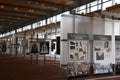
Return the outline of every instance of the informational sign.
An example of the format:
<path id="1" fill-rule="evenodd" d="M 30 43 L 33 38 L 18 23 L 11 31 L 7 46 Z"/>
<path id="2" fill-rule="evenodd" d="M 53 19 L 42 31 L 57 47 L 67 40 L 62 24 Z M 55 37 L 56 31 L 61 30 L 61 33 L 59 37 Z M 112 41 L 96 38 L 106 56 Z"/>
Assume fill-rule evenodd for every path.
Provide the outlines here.
<path id="1" fill-rule="evenodd" d="M 116 74 L 120 74 L 120 36 L 115 36 L 115 56 L 116 68 Z"/>
<path id="2" fill-rule="evenodd" d="M 116 58 L 115 56 L 116 60 L 116 63 L 119 63 L 120 65 L 120 36 L 115 36 L 115 48 Z"/>
<path id="3" fill-rule="evenodd" d="M 107 35 L 94 35 L 93 51 L 94 55 L 93 53 L 93 57 L 94 67 L 93 65 L 94 70 L 94 74 L 100 74 L 109 73 L 113 72 L 111 64 L 113 59 L 112 48 L 111 40 L 111 36 Z"/>
<path id="4" fill-rule="evenodd" d="M 40 54 L 49 54 L 49 41 L 40 41 Z"/>
<path id="5" fill-rule="evenodd" d="M 69 48 L 69 60 L 72 61 L 86 61 L 88 57 L 88 51 L 87 53 L 88 49 L 88 35 L 84 34 L 68 34 L 68 38 L 69 42 L 68 40 Z"/>
<path id="6" fill-rule="evenodd" d="M 78 77 L 80 76 L 89 75 L 90 69 L 89 71 L 90 67 L 89 63 L 87 63 L 88 59 L 88 42 L 89 38 L 87 34 L 81 34 L 69 33 L 68 36 L 68 44 L 69 52 L 68 56 L 69 56 L 68 68 L 69 72 L 68 76 L 73 77 L 79 76 Z"/>

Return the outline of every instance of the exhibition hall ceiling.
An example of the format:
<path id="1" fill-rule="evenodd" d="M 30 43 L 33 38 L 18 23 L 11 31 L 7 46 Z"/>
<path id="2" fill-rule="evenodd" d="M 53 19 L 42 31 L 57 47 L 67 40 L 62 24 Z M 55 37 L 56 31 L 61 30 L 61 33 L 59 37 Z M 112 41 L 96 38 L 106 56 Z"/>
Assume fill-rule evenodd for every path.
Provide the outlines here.
<path id="1" fill-rule="evenodd" d="M 15 30 L 19 28 L 21 28 L 25 26 L 41 20 L 46 19 L 48 18 L 56 15 L 66 11 L 71 10 L 79 6 L 86 4 L 90 2 L 94 1 L 96 0 L 0 0 L 0 33 L 2 34 L 10 31 Z"/>

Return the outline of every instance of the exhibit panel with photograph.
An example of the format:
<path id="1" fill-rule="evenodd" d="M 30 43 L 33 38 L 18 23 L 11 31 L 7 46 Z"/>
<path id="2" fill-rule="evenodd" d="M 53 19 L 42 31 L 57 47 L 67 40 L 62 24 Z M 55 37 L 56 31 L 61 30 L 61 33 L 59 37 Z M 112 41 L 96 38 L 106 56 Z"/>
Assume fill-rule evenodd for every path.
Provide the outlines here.
<path id="1" fill-rule="evenodd" d="M 90 73 L 90 64 L 89 64 L 85 62 L 68 62 L 68 67 L 67 65 L 68 73 L 68 77 L 77 77 L 88 76 Z"/>
<path id="2" fill-rule="evenodd" d="M 115 36 L 115 50 L 116 58 L 115 56 L 116 62 L 116 64 L 120 64 L 120 36 Z"/>
<path id="3" fill-rule="evenodd" d="M 94 53 L 93 58 L 94 60 L 93 61 L 94 63 L 98 63 L 103 61 L 107 61 L 108 63 L 108 61 L 112 62 L 111 59 L 113 57 L 112 54 L 112 49 L 111 36 L 105 35 L 94 35 L 93 51 Z"/>
<path id="4" fill-rule="evenodd" d="M 89 38 L 87 34 L 81 34 L 69 33 L 68 36 L 68 49 L 69 51 L 68 56 L 69 56 L 68 60 L 69 58 L 68 62 L 67 66 L 68 64 L 67 70 L 68 68 L 68 76 L 71 77 L 77 77 L 88 76 L 90 73 L 90 64 L 88 62 L 88 42 Z"/>
<path id="5" fill-rule="evenodd" d="M 30 53 L 38 53 L 39 52 L 39 48 L 40 46 L 38 41 L 30 41 Z"/>
<path id="6" fill-rule="evenodd" d="M 40 41 L 40 54 L 49 54 L 49 41 Z"/>
<path id="7" fill-rule="evenodd" d="M 115 36 L 115 56 L 116 68 L 116 74 L 120 74 L 120 36 Z"/>
<path id="8" fill-rule="evenodd" d="M 88 35 L 80 34 L 68 34 L 68 40 L 69 54 L 69 60 L 72 61 L 86 61 L 88 57 Z"/>
<path id="9" fill-rule="evenodd" d="M 113 61 L 112 47 L 111 36 L 107 35 L 94 35 L 93 50 L 93 60 L 94 66 L 93 64 L 94 74 L 100 74 L 109 73 L 113 72 L 111 65 L 111 64 Z M 110 68 L 110 70 L 108 69 L 106 68 Z"/>

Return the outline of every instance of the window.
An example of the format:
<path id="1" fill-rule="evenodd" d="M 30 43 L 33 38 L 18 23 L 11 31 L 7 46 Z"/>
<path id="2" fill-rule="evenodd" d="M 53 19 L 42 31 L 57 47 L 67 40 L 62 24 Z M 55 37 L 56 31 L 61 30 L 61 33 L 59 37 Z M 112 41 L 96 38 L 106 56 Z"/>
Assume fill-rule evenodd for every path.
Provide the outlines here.
<path id="1" fill-rule="evenodd" d="M 31 29 L 31 25 L 30 25 L 23 27 L 23 31 L 30 29 Z"/>
<path id="2" fill-rule="evenodd" d="M 115 4 L 120 4 L 120 0 L 113 0 Z"/>
<path id="3" fill-rule="evenodd" d="M 112 6 L 112 1 L 107 2 L 103 3 L 103 10 L 104 10 L 108 7 Z"/>
<path id="4" fill-rule="evenodd" d="M 92 2 L 91 3 L 90 2 L 91 6 L 96 6 L 97 5 L 97 1 Z"/>
<path id="5" fill-rule="evenodd" d="M 97 7 L 98 6 L 95 6 L 91 7 L 91 12 L 98 10 Z"/>
<path id="6" fill-rule="evenodd" d="M 21 32 L 22 30 L 22 28 L 20 28 L 16 30 L 18 31 L 16 32 Z"/>

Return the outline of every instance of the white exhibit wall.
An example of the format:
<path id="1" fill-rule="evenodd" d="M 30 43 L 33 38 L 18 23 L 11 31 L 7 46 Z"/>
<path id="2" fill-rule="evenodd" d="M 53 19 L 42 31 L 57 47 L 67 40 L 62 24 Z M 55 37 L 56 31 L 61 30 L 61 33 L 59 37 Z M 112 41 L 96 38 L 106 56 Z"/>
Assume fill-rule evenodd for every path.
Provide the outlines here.
<path id="1" fill-rule="evenodd" d="M 113 22 L 113 20 L 105 20 L 105 35 L 112 35 Z"/>
<path id="2" fill-rule="evenodd" d="M 92 24 L 93 28 L 93 34 L 100 35 L 104 35 L 105 33 L 105 20 L 104 19 L 94 18 L 93 19 L 93 26 Z"/>
<path id="3" fill-rule="evenodd" d="M 61 51 L 60 49 L 61 53 L 61 57 L 60 64 L 67 64 L 68 60 L 68 47 L 67 34 L 70 33 L 88 34 L 89 35 L 88 50 L 89 54 L 88 52 L 89 56 L 89 61 L 92 61 L 93 57 L 92 53 L 93 53 L 91 48 L 94 46 L 92 46 L 93 44 L 93 35 L 111 35 L 112 37 L 112 58 L 111 62 L 114 63 L 115 61 L 115 53 L 114 55 L 115 51 L 115 42 L 114 44 L 115 40 L 114 33 L 117 35 L 119 35 L 120 33 L 120 25 L 119 21 L 115 20 L 104 19 L 100 18 L 89 17 L 83 16 L 73 15 L 75 16 L 71 15 L 62 15 L 61 22 Z"/>
<path id="4" fill-rule="evenodd" d="M 83 34 L 87 34 L 92 37 L 93 32 L 91 18 L 83 16 L 79 16 L 67 15 L 63 15 L 61 21 L 61 48 L 60 53 L 61 51 L 61 57 L 60 64 L 67 64 L 68 60 L 68 54 L 69 56 L 68 52 L 68 48 L 67 35 L 69 33 L 76 33 Z M 90 58 L 90 54 L 91 52 L 90 47 L 90 45 L 91 47 L 90 42 L 88 42 L 88 58 L 89 60 L 87 61 L 91 61 Z M 91 38 L 90 40 L 92 40 Z"/>
<path id="5" fill-rule="evenodd" d="M 120 21 L 118 21 L 116 20 L 114 24 L 114 34 L 116 35 L 120 35 Z"/>
<path id="6" fill-rule="evenodd" d="M 67 39 L 67 33 L 72 33 L 73 31 L 72 32 L 73 23 L 73 19 L 71 17 L 67 16 L 62 16 L 61 21 L 61 47 L 60 45 L 61 49 L 60 47 L 61 51 L 60 49 L 61 54 L 60 58 L 61 56 L 60 60 L 60 64 L 66 64 L 68 59 L 68 54 L 69 56 L 68 51 L 68 42 L 66 41 L 62 41 L 63 39 Z"/>

